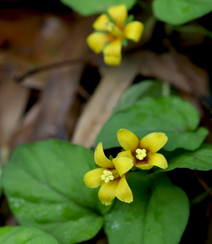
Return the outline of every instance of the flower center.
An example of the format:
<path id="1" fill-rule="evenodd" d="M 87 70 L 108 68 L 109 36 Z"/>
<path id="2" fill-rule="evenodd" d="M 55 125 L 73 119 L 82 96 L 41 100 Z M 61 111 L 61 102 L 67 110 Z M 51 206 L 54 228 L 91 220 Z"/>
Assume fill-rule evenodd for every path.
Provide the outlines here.
<path id="1" fill-rule="evenodd" d="M 105 23 L 105 25 L 107 32 L 111 34 L 111 35 L 115 37 L 122 38 L 123 36 L 123 31 L 113 23 L 108 21 L 108 22 Z"/>
<path id="2" fill-rule="evenodd" d="M 111 171 L 107 170 L 104 170 L 103 173 L 103 175 L 101 175 L 101 179 L 106 183 L 108 183 L 110 181 L 114 180 L 114 177 Z"/>
<path id="3" fill-rule="evenodd" d="M 137 159 L 142 160 L 147 156 L 146 151 L 146 149 L 143 149 L 137 148 L 135 152 L 136 152 L 136 157 Z"/>
<path id="4" fill-rule="evenodd" d="M 109 183 L 108 182 L 113 180 L 119 177 L 120 177 L 116 169 L 115 169 L 111 171 L 109 170 L 105 170 L 103 171 L 103 175 L 101 175 L 101 181 L 102 179 L 105 183 Z"/>

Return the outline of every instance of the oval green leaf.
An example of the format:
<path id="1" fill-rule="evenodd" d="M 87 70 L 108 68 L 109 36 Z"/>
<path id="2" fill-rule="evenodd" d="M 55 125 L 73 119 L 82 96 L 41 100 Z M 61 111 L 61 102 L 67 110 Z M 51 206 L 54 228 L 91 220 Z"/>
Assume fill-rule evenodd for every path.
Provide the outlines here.
<path id="1" fill-rule="evenodd" d="M 198 149 L 192 152 L 187 152 L 182 154 L 177 157 L 176 157 L 169 161 L 169 165 L 167 169 L 164 171 L 169 171 L 178 168 L 187 168 L 192 170 L 196 169 L 198 170 L 205 171 L 212 170 L 212 145 L 206 144 L 204 144 Z"/>
<path id="2" fill-rule="evenodd" d="M 116 137 L 117 131 L 122 128 L 125 128 L 135 133 L 140 138 L 141 138 L 152 132 L 164 132 L 168 137 L 168 141 L 164 147 L 164 150 L 171 151 L 177 148 L 183 148 L 189 150 L 194 150 L 200 146 L 208 133 L 207 129 L 203 128 L 197 129 L 200 119 L 198 112 L 190 103 L 178 97 L 161 97 L 157 98 L 147 97 L 139 101 L 129 108 L 112 115 L 110 119 L 106 122 L 96 140 L 96 144 L 102 141 L 104 149 L 120 146 Z"/>
<path id="3" fill-rule="evenodd" d="M 115 114 L 116 113 L 127 109 L 135 103 L 142 98 L 149 96 L 152 96 L 157 97 L 161 95 L 162 87 L 162 83 L 158 81 L 152 80 L 145 80 L 133 85 L 125 91 L 125 92 L 121 98 L 120 102 L 119 103 L 114 109 L 113 113 Z"/>
<path id="4" fill-rule="evenodd" d="M 3 170 L 2 179 L 2 184 L 12 210 L 20 224 L 35 227 L 44 230 L 56 238 L 60 244 L 68 244 L 80 242 L 91 238 L 96 235 L 103 225 L 103 220 L 100 213 L 109 210 L 100 203 L 97 194 L 97 189 L 88 189 L 83 181 L 84 174 L 95 167 L 92 151 L 81 146 L 62 141 L 52 139 L 46 141 L 23 145 L 18 147 L 14 152 L 9 162 Z"/>
<path id="5" fill-rule="evenodd" d="M 206 14 L 212 11 L 212 1 L 210 0 L 154 0 L 152 4 L 153 10 L 155 17 L 164 22 L 165 22 L 176 25 L 183 24 L 194 19 L 201 17 Z"/>
<path id="6" fill-rule="evenodd" d="M 128 181 L 133 193 L 134 197 L 133 203 L 128 204 L 117 201 L 116 202 L 111 212 L 105 215 L 105 230 L 110 244 L 115 244 L 119 243 L 126 244 L 135 244 L 139 243 L 146 244 L 178 244 L 187 224 L 189 215 L 189 202 L 187 196 L 181 188 L 173 185 L 165 175 L 161 176 L 154 181 L 153 184 L 145 178 L 139 173 L 131 173 Z"/>
<path id="7" fill-rule="evenodd" d="M 59 244 L 57 240 L 48 234 L 42 231 L 35 228 L 18 226 L 12 227 L 14 226 L 9 226 L 5 227 L 0 227 L 0 243 L 5 244 Z"/>
<path id="8" fill-rule="evenodd" d="M 100 13 L 105 12 L 109 7 L 121 4 L 125 4 L 126 5 L 128 10 L 132 8 L 136 1 L 134 0 L 100 0 L 102 1 L 96 0 L 77 0 L 79 1 L 73 0 L 60 0 L 62 3 L 68 6 L 81 14 L 85 16 Z"/>

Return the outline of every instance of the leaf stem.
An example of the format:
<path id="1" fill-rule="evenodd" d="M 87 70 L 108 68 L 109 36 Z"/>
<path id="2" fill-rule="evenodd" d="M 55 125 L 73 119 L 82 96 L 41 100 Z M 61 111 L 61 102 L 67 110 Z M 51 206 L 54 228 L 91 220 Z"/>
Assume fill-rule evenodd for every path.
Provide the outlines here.
<path id="1" fill-rule="evenodd" d="M 170 84 L 166 82 L 164 82 L 162 83 L 161 94 L 163 96 L 170 96 Z"/>
<path id="2" fill-rule="evenodd" d="M 190 203 L 190 205 L 191 207 L 198 204 L 204 200 L 208 195 L 209 197 L 209 193 L 206 191 L 205 191 L 199 195 L 191 200 Z"/>

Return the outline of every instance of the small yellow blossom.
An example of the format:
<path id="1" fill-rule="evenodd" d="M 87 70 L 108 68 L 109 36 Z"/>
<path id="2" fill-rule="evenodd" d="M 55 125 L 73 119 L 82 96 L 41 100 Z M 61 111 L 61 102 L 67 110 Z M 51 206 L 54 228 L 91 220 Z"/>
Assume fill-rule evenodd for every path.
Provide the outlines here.
<path id="1" fill-rule="evenodd" d="M 117 137 L 119 142 L 121 146 L 125 151 L 119 153 L 117 157 L 128 157 L 132 159 L 135 166 L 141 169 L 146 170 L 150 169 L 154 166 L 157 166 L 163 169 L 167 168 L 168 166 L 167 162 L 165 158 L 162 154 L 157 153 L 157 151 L 161 149 L 166 143 L 168 139 L 166 135 L 164 133 L 158 132 L 151 133 L 146 136 L 140 140 L 138 138 L 134 133 L 126 129 L 120 129 L 117 133 Z"/>
<path id="2" fill-rule="evenodd" d="M 121 61 L 121 51 L 122 43 L 123 39 L 130 39 L 136 42 L 138 42 L 142 34 L 144 26 L 141 22 L 137 21 L 132 21 L 125 25 L 125 22 L 128 16 L 127 10 L 126 6 L 123 4 L 112 7 L 108 9 L 107 13 L 100 15 L 93 24 L 93 27 L 96 31 L 87 37 L 87 42 L 90 48 L 96 53 L 103 52 L 104 58 L 104 62 L 109 65 L 120 65 Z"/>
<path id="3" fill-rule="evenodd" d="M 101 186 L 98 193 L 99 198 L 102 203 L 106 205 L 110 205 L 116 196 L 120 200 L 124 202 L 129 203 L 133 201 L 133 196 L 130 188 L 126 180 L 126 174 L 133 166 L 133 161 L 131 158 L 118 156 L 118 157 L 113 159 L 112 161 L 107 158 L 104 153 L 102 143 L 99 143 L 95 151 L 94 155 L 95 163 L 102 168 L 97 168 L 86 173 L 84 177 L 85 184 L 90 188 L 95 188 Z"/>

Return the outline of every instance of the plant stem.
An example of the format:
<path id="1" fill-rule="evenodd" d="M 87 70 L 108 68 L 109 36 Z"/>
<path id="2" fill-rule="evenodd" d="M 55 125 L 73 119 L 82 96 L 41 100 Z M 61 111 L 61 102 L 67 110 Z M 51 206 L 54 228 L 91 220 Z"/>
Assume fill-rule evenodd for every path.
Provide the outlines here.
<path id="1" fill-rule="evenodd" d="M 170 84 L 165 82 L 163 82 L 162 85 L 161 95 L 164 96 L 170 96 L 170 92 L 171 94 L 170 89 Z"/>
<path id="2" fill-rule="evenodd" d="M 205 191 L 190 201 L 190 205 L 191 207 L 197 204 L 198 204 L 204 200 L 209 194 L 207 191 Z"/>

